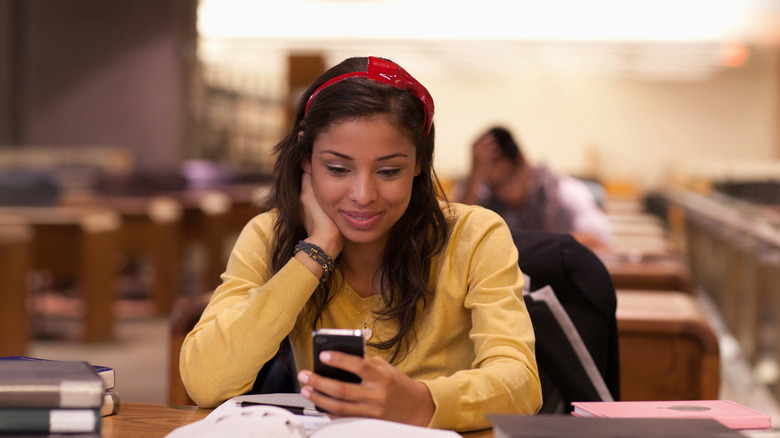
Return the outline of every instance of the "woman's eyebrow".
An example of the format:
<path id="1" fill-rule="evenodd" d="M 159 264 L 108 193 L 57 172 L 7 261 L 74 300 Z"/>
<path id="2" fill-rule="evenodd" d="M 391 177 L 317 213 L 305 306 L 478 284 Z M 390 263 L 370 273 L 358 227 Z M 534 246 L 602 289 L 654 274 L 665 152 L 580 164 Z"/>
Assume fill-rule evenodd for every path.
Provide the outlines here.
<path id="1" fill-rule="evenodd" d="M 322 154 L 330 154 L 343 159 L 348 160 L 354 160 L 354 158 L 350 156 L 336 151 L 330 150 L 324 150 L 319 153 Z M 410 155 L 403 153 L 399 152 L 376 158 L 376 161 L 381 161 L 399 157 L 406 158 Z"/>
<path id="2" fill-rule="evenodd" d="M 336 157 L 348 160 L 353 160 L 353 157 L 350 156 L 342 153 L 331 150 L 324 150 L 320 152 L 320 155 L 328 154 L 335 155 Z"/>

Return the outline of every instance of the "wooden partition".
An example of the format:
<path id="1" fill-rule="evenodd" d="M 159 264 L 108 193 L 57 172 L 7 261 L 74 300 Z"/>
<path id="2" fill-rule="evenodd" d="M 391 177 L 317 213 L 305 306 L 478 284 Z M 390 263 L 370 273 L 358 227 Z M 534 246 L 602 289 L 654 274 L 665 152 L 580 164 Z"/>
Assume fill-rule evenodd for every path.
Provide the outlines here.
<path id="1" fill-rule="evenodd" d="M 780 329 L 780 251 L 780 219 L 773 209 L 747 202 L 716 192 L 705 194 L 682 190 L 666 191 L 669 201 L 683 212 L 686 249 L 695 278 L 711 296 L 724 318 L 725 323 L 738 341 L 741 349 L 751 365 L 757 366 L 762 362 L 780 363 L 780 344 L 776 335 Z M 776 381 L 777 388 L 780 395 L 780 381 Z"/>

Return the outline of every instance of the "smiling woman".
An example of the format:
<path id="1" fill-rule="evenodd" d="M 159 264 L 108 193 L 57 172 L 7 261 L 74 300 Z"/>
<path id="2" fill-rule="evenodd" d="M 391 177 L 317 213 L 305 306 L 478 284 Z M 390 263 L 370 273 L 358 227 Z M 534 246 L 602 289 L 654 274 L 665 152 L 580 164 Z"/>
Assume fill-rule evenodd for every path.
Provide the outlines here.
<path id="1" fill-rule="evenodd" d="M 369 245 L 386 246 L 382 240 L 387 238 L 392 227 L 405 212 L 410 202 L 413 179 L 421 172 L 416 162 L 415 148 L 406 135 L 396 129 L 385 117 L 380 116 L 375 118 L 351 120 L 335 124 L 327 130 L 321 133 L 315 141 L 311 159 L 304 162 L 304 171 L 312 176 L 311 181 L 315 196 L 324 207 L 326 214 L 334 220 L 344 238 L 344 245 Z M 362 296 L 371 295 L 366 291 L 358 294 Z"/>
<path id="2" fill-rule="evenodd" d="M 252 389 L 261 367 L 275 355 L 285 337 L 291 344 L 303 396 L 330 413 L 341 416 L 372 417 L 418 425 L 459 430 L 489 428 L 487 413 L 535 413 L 541 405 L 541 389 L 533 350 L 534 334 L 521 294 L 523 281 L 510 231 L 498 215 L 486 209 L 439 201 L 440 186 L 433 167 L 435 129 L 433 100 L 425 87 L 398 65 L 383 58 L 349 58 L 323 74 L 302 94 L 291 131 L 275 148 L 274 189 L 264 211 L 245 227 L 235 246 L 222 281 L 201 318 L 182 344 L 180 373 L 191 398 L 202 406 L 213 406 Z M 359 376 L 359 383 L 342 382 L 312 372 L 312 331 L 322 328 L 361 329 L 366 339 L 365 358 L 332 351 L 321 352 L 317 357 L 326 365 Z"/>

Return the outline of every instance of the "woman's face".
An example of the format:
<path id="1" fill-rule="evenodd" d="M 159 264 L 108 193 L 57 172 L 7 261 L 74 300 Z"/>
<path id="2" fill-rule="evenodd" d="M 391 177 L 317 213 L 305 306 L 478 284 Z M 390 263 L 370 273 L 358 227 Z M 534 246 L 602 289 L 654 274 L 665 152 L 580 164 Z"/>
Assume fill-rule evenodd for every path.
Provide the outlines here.
<path id="1" fill-rule="evenodd" d="M 402 217 L 410 202 L 414 177 L 420 173 L 413 144 L 406 134 L 395 127 L 383 116 L 337 122 L 319 134 L 314 141 L 311 162 L 304 163 L 304 168 L 310 166 L 314 194 L 321 207 L 336 224 L 345 240 L 357 244 L 378 244 L 382 248 L 392 226 Z"/>

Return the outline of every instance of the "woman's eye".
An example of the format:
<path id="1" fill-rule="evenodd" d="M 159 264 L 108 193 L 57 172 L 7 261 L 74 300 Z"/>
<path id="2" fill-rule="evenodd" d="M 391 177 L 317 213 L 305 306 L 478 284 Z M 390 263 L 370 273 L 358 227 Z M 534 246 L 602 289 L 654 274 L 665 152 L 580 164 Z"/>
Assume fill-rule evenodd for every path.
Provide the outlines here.
<path id="1" fill-rule="evenodd" d="M 346 168 L 334 166 L 326 166 L 326 168 L 330 173 L 334 175 L 339 176 L 346 174 L 348 171 Z"/>
<path id="2" fill-rule="evenodd" d="M 387 177 L 391 177 L 395 176 L 399 174 L 401 170 L 400 168 L 394 168 L 390 169 L 383 169 L 378 172 L 381 176 Z"/>

